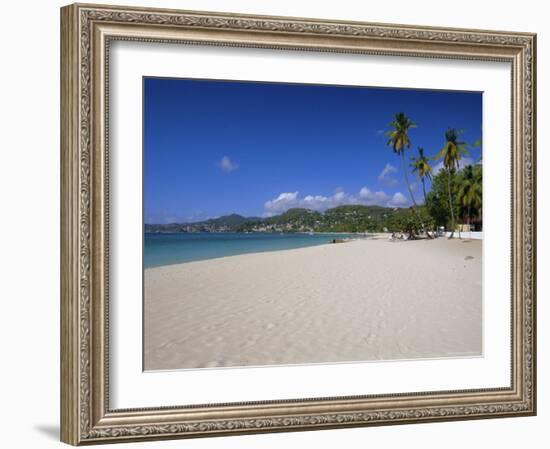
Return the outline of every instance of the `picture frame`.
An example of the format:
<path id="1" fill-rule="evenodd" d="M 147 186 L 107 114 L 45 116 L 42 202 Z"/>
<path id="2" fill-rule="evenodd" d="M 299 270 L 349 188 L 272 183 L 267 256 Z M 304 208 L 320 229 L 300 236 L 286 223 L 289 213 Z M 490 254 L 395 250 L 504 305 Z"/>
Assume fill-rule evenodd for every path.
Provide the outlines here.
<path id="1" fill-rule="evenodd" d="M 75 4 L 61 8 L 61 440 L 73 445 L 258 433 L 505 417 L 534 416 L 536 410 L 536 35 L 526 33 L 351 22 L 97 5 Z M 510 345 L 510 385 L 506 387 L 427 391 L 402 391 L 390 394 L 300 397 L 288 399 L 205 404 L 160 405 L 156 407 L 112 408 L 110 346 L 110 286 L 115 280 L 109 268 L 110 228 L 109 187 L 113 177 L 109 164 L 109 97 L 110 46 L 117 41 L 212 46 L 222 48 L 249 48 L 303 52 L 409 57 L 434 60 L 491 61 L 510 63 L 511 69 L 511 113 L 510 122 L 511 172 Z"/>

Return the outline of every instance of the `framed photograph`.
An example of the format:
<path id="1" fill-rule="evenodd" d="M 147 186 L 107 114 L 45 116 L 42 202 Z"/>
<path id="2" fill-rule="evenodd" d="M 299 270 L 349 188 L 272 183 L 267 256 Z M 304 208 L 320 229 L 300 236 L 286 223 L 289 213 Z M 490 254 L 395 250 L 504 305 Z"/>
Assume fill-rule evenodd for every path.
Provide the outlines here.
<path id="1" fill-rule="evenodd" d="M 527 33 L 443 28 L 75 4 L 61 9 L 61 263 L 61 439 L 68 444 L 84 444 L 534 415 L 536 411 L 536 314 L 535 145 L 536 35 Z"/>

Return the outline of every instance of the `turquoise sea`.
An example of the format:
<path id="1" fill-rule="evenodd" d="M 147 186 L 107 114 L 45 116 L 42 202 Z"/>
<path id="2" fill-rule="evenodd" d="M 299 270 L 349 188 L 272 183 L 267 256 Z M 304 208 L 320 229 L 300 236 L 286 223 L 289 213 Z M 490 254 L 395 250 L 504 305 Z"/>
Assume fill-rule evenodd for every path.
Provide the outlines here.
<path id="1" fill-rule="evenodd" d="M 311 234 L 291 233 L 285 234 L 271 233 L 147 233 L 144 236 L 144 249 L 143 264 L 145 268 L 202 260 L 235 255 L 306 247 L 330 243 L 331 239 L 350 237 L 352 234 Z"/>

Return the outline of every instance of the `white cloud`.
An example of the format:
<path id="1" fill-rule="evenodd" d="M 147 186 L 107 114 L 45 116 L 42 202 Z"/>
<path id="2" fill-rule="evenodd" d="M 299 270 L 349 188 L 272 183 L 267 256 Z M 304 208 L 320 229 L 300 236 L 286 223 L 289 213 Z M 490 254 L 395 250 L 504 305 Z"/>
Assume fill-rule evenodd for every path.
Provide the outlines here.
<path id="1" fill-rule="evenodd" d="M 298 196 L 298 192 L 288 192 L 282 193 L 276 198 L 268 201 L 263 205 L 267 214 L 280 214 L 291 208 L 305 208 L 319 211 L 323 211 L 330 208 L 345 204 L 349 204 L 355 200 L 350 197 L 343 191 L 337 191 L 334 195 L 330 196 L 316 195 L 308 195 L 302 198 Z"/>
<path id="2" fill-rule="evenodd" d="M 239 169 L 239 165 L 233 161 L 227 156 L 223 156 L 219 162 L 218 161 L 218 166 L 220 167 L 222 171 L 227 172 L 231 172 Z"/>
<path id="3" fill-rule="evenodd" d="M 388 206 L 393 207 L 407 207 L 411 204 L 410 200 L 401 193 L 400 192 L 396 192 L 393 196 L 391 200 L 387 203 Z"/>
<path id="4" fill-rule="evenodd" d="M 365 205 L 384 205 L 388 201 L 390 197 L 385 192 L 381 191 L 372 192 L 371 190 L 364 186 L 359 193 L 359 198 L 363 201 Z"/>
<path id="5" fill-rule="evenodd" d="M 267 217 L 280 214 L 292 208 L 304 208 L 322 212 L 328 209 L 343 205 L 377 205 L 389 207 L 402 207 L 410 205 L 403 195 L 397 192 L 393 197 L 382 191 L 371 191 L 368 187 L 363 187 L 357 195 L 351 195 L 338 188 L 332 196 L 316 195 L 307 195 L 301 198 L 298 191 L 294 192 L 286 192 L 282 193 L 272 200 L 265 202 L 263 216 Z"/>
<path id="6" fill-rule="evenodd" d="M 397 168 L 391 164 L 387 163 L 380 174 L 379 173 L 378 179 L 379 181 L 388 186 L 393 186 L 397 184 L 399 182 L 394 178 L 393 178 L 392 174 L 397 172 Z"/>
<path id="7" fill-rule="evenodd" d="M 267 214 L 274 214 L 281 213 L 289 209 L 294 207 L 298 207 L 299 200 L 298 199 L 298 191 L 292 193 L 290 192 L 281 193 L 278 197 L 272 200 L 267 201 L 264 205 Z"/>
<path id="8" fill-rule="evenodd" d="M 462 157 L 459 162 L 459 169 L 463 168 L 468 165 L 475 165 L 475 163 L 473 159 L 469 157 Z M 434 175 L 438 174 L 444 167 L 443 162 L 443 160 L 440 160 L 437 164 L 432 167 L 433 176 Z"/>

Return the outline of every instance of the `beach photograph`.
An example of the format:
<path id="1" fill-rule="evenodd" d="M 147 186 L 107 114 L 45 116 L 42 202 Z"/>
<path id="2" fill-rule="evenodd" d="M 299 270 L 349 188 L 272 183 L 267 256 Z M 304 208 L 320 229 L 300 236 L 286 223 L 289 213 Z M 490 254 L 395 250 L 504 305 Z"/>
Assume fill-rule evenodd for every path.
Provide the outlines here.
<path id="1" fill-rule="evenodd" d="M 143 82 L 143 367 L 144 371 L 301 365 L 482 356 L 483 178 L 482 124 L 483 96 L 481 92 L 221 80 L 144 77 Z"/>

